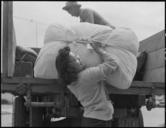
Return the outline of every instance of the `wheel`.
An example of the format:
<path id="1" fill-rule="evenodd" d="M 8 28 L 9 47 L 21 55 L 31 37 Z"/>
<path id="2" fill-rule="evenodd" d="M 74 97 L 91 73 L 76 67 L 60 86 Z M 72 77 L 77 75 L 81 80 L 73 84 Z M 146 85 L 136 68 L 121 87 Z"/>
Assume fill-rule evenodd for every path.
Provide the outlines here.
<path id="1" fill-rule="evenodd" d="M 114 119 L 113 124 L 113 126 L 120 127 L 144 127 L 143 117 L 142 114 L 141 110 L 139 110 L 138 115 L 134 117 L 133 116 L 121 117 L 117 119 Z"/>
<path id="2" fill-rule="evenodd" d="M 26 117 L 27 113 L 26 108 L 24 104 L 25 100 L 23 96 L 19 96 L 15 98 L 13 112 L 13 126 L 16 127 L 25 127 L 26 125 L 26 119 L 27 115 Z"/>

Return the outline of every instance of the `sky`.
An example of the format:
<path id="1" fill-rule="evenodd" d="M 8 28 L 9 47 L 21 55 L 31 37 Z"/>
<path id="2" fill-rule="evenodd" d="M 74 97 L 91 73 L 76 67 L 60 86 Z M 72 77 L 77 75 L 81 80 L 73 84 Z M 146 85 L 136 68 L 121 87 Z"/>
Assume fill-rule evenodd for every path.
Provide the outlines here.
<path id="1" fill-rule="evenodd" d="M 109 22 L 113 25 L 117 27 L 128 27 L 132 29 L 136 34 L 139 40 L 139 41 L 143 40 L 156 33 L 162 30 L 164 30 L 165 26 L 165 3 L 163 2 L 108 2 L 110 1 L 104 2 L 97 1 L 95 2 L 87 2 L 79 1 L 83 8 L 88 8 L 92 9 L 96 11 L 101 15 Z M 14 24 L 16 32 L 16 36 L 18 44 L 26 46 L 34 46 L 41 47 L 43 44 L 43 39 L 45 31 L 48 26 L 53 23 L 60 23 L 65 25 L 69 25 L 74 24 L 79 22 L 79 18 L 73 17 L 61 8 L 65 5 L 65 1 L 61 2 L 62 1 L 54 2 L 43 2 L 39 1 L 33 2 L 25 2 L 15 1 L 13 5 Z"/>

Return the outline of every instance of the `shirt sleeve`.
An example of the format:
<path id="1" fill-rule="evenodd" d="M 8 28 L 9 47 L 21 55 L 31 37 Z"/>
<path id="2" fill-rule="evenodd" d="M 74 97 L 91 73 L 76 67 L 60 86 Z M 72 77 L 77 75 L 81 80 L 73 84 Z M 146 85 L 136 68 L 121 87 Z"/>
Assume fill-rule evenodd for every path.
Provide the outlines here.
<path id="1" fill-rule="evenodd" d="M 99 82 L 97 81 L 105 80 L 107 76 L 111 74 L 117 69 L 118 65 L 116 61 L 112 58 L 111 59 L 107 59 L 104 63 L 97 65 L 99 66 L 94 67 L 90 67 L 86 69 L 80 73 L 80 80 L 86 82 Z"/>
<path id="2" fill-rule="evenodd" d="M 102 70 L 103 70 L 105 76 L 107 76 L 113 73 L 118 67 L 118 59 L 114 56 L 113 56 L 104 50 L 102 49 L 100 49 L 100 55 L 101 57 L 104 62 L 104 63 L 100 65 Z"/>
<path id="3" fill-rule="evenodd" d="M 94 23 L 94 16 L 92 11 L 88 10 L 83 10 L 83 11 L 80 16 L 80 22 L 83 22 Z"/>

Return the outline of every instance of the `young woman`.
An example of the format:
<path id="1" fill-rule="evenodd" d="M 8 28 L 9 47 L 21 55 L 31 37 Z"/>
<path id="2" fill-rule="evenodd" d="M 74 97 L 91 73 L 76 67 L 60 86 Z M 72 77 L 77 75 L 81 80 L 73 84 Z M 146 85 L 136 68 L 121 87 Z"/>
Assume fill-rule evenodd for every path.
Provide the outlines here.
<path id="1" fill-rule="evenodd" d="M 109 58 L 107 54 L 108 53 L 106 53 L 100 49 L 98 45 L 91 44 L 95 51 L 100 55 L 104 62 L 95 67 L 86 68 L 86 66 L 81 64 L 80 59 L 75 55 L 71 52 L 69 47 L 65 47 L 65 48 L 59 50 L 59 53 L 56 59 L 56 70 L 57 68 L 59 78 L 62 79 L 69 89 L 76 97 L 80 102 L 84 108 L 84 112 L 81 126 L 86 127 L 109 127 L 111 123 L 111 121 L 114 111 L 111 101 L 108 98 L 105 91 L 104 82 L 105 78 L 107 74 L 112 72 L 117 69 L 117 65 L 113 59 L 108 61 L 105 61 Z M 109 66 L 111 63 L 111 67 Z"/>

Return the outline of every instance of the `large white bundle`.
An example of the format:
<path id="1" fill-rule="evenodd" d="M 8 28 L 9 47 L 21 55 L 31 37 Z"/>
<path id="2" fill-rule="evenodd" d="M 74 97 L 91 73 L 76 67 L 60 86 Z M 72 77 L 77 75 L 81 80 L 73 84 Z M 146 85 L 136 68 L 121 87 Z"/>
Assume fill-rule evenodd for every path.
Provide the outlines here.
<path id="1" fill-rule="evenodd" d="M 44 46 L 40 51 L 35 63 L 34 70 L 34 76 L 39 78 L 52 79 L 58 78 L 57 71 L 55 65 L 56 56 L 57 56 L 59 49 L 63 48 L 66 44 L 64 42 L 60 41 L 55 41 L 57 42 L 50 42 L 45 45 Z"/>
<path id="2" fill-rule="evenodd" d="M 70 28 L 75 34 L 77 38 L 83 38 L 87 39 L 85 38 L 90 38 L 94 35 L 98 33 L 100 33 L 104 31 L 109 31 L 113 30 L 109 27 L 104 25 L 100 25 L 88 23 L 84 22 L 85 23 L 79 23 L 72 26 L 70 26 Z"/>
<path id="3" fill-rule="evenodd" d="M 113 73 L 106 77 L 108 78 L 106 79 L 108 83 L 109 83 L 115 87 L 122 89 L 126 89 L 130 87 L 131 83 L 136 72 L 137 64 L 137 60 L 135 55 L 130 52 L 129 51 L 116 48 L 106 48 L 106 52 L 107 51 L 116 58 L 117 63 L 118 61 L 118 66 L 119 66 L 117 70 Z"/>
<path id="4" fill-rule="evenodd" d="M 61 29 L 61 27 L 51 27 L 47 30 L 45 38 L 45 44 L 46 44 L 44 48 L 42 48 L 39 54 L 34 70 L 35 77 L 46 78 L 57 78 L 57 72 L 55 68 L 55 61 L 58 50 L 66 45 L 63 41 L 74 41 L 79 39 L 82 38 L 86 39 L 87 38 L 91 38 L 92 36 L 92 39 L 108 45 L 105 49 L 109 54 L 115 57 L 117 62 L 118 62 L 118 70 L 108 76 L 106 80 L 110 84 L 116 87 L 121 89 L 125 89 L 129 87 L 135 74 L 137 65 L 137 61 L 136 58 L 138 50 L 139 44 L 135 35 L 130 29 L 126 28 L 118 28 L 114 30 L 106 26 L 90 24 L 88 23 L 81 23 L 76 25 L 69 28 L 62 27 L 63 29 L 60 34 L 58 29 Z M 95 66 L 101 63 L 99 56 L 93 51 L 88 49 L 86 45 L 75 43 L 68 44 L 74 53 L 79 55 L 82 62 L 88 66 L 91 67 L 91 66 Z M 59 42 L 58 40 L 65 40 Z M 47 43 L 50 42 L 52 43 Z"/>
<path id="5" fill-rule="evenodd" d="M 52 24 L 47 28 L 44 39 L 44 44 L 54 41 L 71 41 L 76 40 L 77 37 L 76 36 L 75 32 L 70 29 L 69 27 L 58 24 Z"/>
<path id="6" fill-rule="evenodd" d="M 122 27 L 121 28 L 117 28 L 112 30 L 111 28 L 107 26 L 94 24 L 86 23 L 81 23 L 73 26 L 72 25 L 70 30 L 72 30 L 75 34 L 75 39 L 77 38 L 82 39 L 80 38 L 87 39 L 92 38 L 92 39 L 100 42 L 104 44 L 107 44 L 113 47 L 126 49 L 127 50 L 131 52 L 136 56 L 137 56 L 137 54 L 139 46 L 138 40 L 135 34 L 131 29 Z"/>
<path id="7" fill-rule="evenodd" d="M 119 66 L 118 70 L 108 76 L 107 77 L 107 82 L 116 87 L 122 89 L 126 89 L 130 87 L 131 83 L 136 72 L 137 64 L 137 60 L 136 58 L 138 53 L 139 43 L 135 34 L 134 33 L 134 32 L 127 28 L 117 28 L 110 33 L 112 34 L 100 34 L 94 37 L 94 40 L 100 41 L 101 42 L 108 45 L 107 46 L 106 51 L 111 55 L 115 56 Z"/>
<path id="8" fill-rule="evenodd" d="M 86 38 L 86 39 L 89 38 L 95 34 L 106 30 L 113 30 L 110 27 L 102 25 L 99 25 L 87 23 L 80 23 L 76 24 L 72 26 L 66 26 L 59 24 L 52 24 L 47 28 L 44 39 L 44 44 L 54 41 L 74 41 L 79 39 Z"/>

